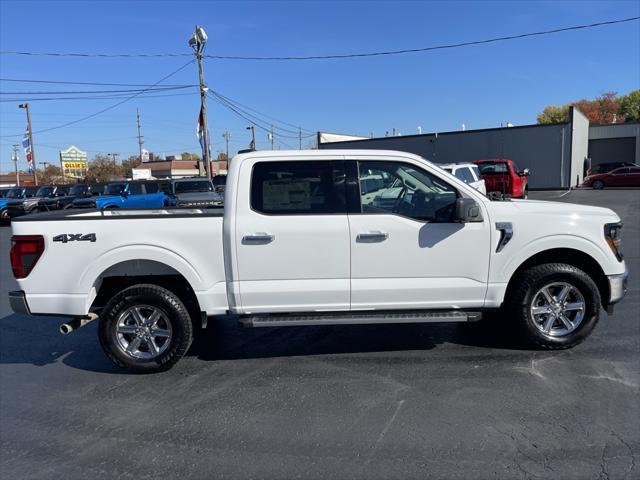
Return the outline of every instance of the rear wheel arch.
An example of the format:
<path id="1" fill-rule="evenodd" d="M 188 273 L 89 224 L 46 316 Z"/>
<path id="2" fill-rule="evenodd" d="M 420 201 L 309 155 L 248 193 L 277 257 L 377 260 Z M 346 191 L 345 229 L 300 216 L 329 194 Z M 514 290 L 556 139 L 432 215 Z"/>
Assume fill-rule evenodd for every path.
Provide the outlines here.
<path id="1" fill-rule="evenodd" d="M 93 308 L 102 308 L 119 292 L 134 285 L 143 284 L 157 285 L 170 291 L 180 298 L 188 309 L 193 321 L 194 325 L 206 324 L 206 316 L 202 315 L 199 303 L 193 287 L 184 275 L 171 266 L 152 260 L 127 260 L 111 266 L 102 272 L 96 279 L 93 284 L 96 294 L 91 306 Z"/>
<path id="2" fill-rule="evenodd" d="M 511 276 L 505 294 L 505 302 L 517 285 L 519 279 L 523 273 L 532 268 L 543 264 L 558 263 L 567 264 L 575 267 L 583 271 L 590 276 L 598 288 L 603 305 L 606 309 L 609 297 L 609 285 L 607 277 L 598 262 L 591 256 L 579 250 L 568 248 L 558 248 L 541 251 L 535 254 L 520 264 Z"/>

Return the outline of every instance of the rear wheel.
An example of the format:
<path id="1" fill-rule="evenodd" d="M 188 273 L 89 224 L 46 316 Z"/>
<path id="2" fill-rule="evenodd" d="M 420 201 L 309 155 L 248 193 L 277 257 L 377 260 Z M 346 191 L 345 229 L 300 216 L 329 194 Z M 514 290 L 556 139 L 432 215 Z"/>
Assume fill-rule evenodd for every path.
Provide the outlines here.
<path id="1" fill-rule="evenodd" d="M 99 326 L 99 339 L 104 352 L 116 365 L 141 373 L 161 371 L 171 368 L 186 352 L 191 344 L 193 336 L 193 328 L 191 318 L 183 302 L 172 292 L 156 285 L 148 284 L 138 284 L 121 291 L 113 297 L 102 311 Z"/>
<path id="2" fill-rule="evenodd" d="M 593 189 L 604 189 L 605 185 L 603 181 L 599 180 L 595 180 L 592 184 Z"/>
<path id="3" fill-rule="evenodd" d="M 593 330 L 599 319 L 601 304 L 599 291 L 593 280 L 583 271 L 571 265 L 555 263 L 536 266 L 524 272 L 514 281 L 516 286 L 509 294 L 507 310 L 510 319 L 517 321 L 525 340 L 531 345 L 546 349 L 562 349 L 572 347 L 582 342 Z"/>
<path id="4" fill-rule="evenodd" d="M 526 187 L 524 187 L 523 192 L 522 198 L 525 199 L 529 198 L 528 197 L 528 188 Z"/>

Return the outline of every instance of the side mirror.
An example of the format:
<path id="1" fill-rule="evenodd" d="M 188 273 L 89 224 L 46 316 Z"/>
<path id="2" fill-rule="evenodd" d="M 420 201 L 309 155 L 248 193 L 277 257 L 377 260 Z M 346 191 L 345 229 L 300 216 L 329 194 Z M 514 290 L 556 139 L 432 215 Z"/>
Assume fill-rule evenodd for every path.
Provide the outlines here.
<path id="1" fill-rule="evenodd" d="M 120 194 L 123 197 L 128 197 L 129 193 L 128 191 L 124 190 L 122 190 Z"/>
<path id="2" fill-rule="evenodd" d="M 470 198 L 460 197 L 456 199 L 454 221 L 459 223 L 478 222 L 482 222 L 483 220 L 479 206 L 476 201 Z"/>
<path id="3" fill-rule="evenodd" d="M 520 172 L 520 175 L 525 176 L 529 176 L 530 174 L 530 170 L 527 168 L 526 168 Z"/>

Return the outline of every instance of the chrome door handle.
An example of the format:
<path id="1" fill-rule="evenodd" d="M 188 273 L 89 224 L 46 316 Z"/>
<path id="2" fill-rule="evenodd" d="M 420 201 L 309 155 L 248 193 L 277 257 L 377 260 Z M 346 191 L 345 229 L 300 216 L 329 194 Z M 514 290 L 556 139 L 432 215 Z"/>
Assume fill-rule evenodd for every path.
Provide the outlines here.
<path id="1" fill-rule="evenodd" d="M 363 243 L 373 243 L 385 241 L 389 237 L 388 233 L 379 231 L 374 231 L 370 232 L 363 232 L 358 234 L 356 240 Z"/>
<path id="2" fill-rule="evenodd" d="M 258 233 L 253 233 L 243 236 L 242 241 L 243 244 L 267 244 L 273 242 L 275 239 L 275 235 L 263 232 L 256 232 Z"/>

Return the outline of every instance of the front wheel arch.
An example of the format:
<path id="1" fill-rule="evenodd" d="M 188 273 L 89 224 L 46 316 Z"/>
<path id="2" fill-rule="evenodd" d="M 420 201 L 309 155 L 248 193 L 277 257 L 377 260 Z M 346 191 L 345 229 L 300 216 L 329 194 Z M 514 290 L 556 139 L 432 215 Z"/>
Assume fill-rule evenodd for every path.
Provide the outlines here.
<path id="1" fill-rule="evenodd" d="M 599 263 L 591 256 L 581 251 L 568 248 L 553 249 L 545 250 L 536 254 L 529 258 L 519 265 L 510 278 L 505 294 L 505 303 L 517 285 L 518 279 L 524 271 L 539 265 L 550 263 L 561 263 L 570 265 L 580 269 L 586 273 L 591 277 L 598 288 L 604 309 L 607 308 L 609 296 L 609 284 L 608 279 Z"/>

